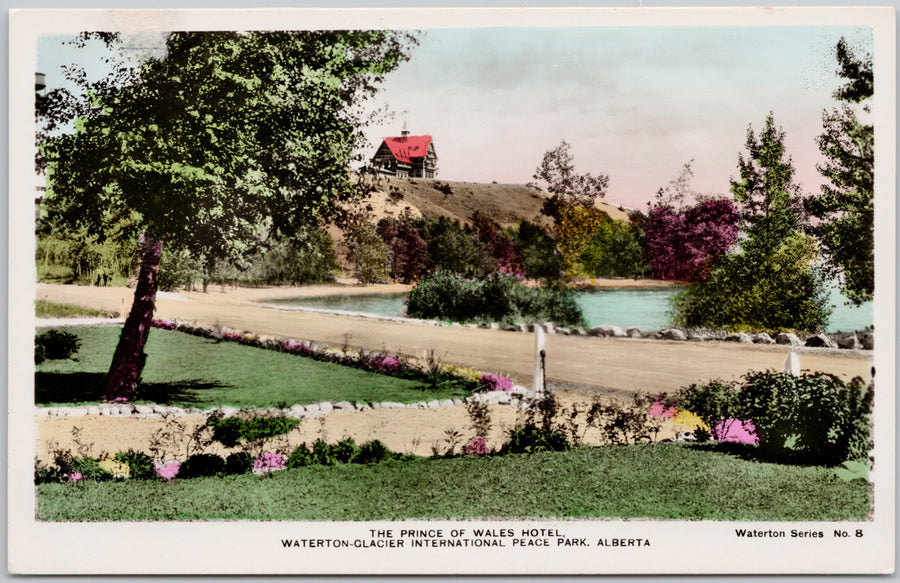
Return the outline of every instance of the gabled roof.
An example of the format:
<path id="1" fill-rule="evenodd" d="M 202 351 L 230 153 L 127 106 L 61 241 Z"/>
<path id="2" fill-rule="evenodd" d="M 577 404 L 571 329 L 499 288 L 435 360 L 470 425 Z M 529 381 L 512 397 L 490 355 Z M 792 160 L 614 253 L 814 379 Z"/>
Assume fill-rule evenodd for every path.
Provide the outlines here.
<path id="1" fill-rule="evenodd" d="M 411 159 L 416 158 L 424 158 L 427 154 L 432 137 L 428 135 L 422 136 L 414 136 L 392 137 L 384 138 L 384 144 L 387 145 L 394 157 L 400 162 L 411 163 Z"/>

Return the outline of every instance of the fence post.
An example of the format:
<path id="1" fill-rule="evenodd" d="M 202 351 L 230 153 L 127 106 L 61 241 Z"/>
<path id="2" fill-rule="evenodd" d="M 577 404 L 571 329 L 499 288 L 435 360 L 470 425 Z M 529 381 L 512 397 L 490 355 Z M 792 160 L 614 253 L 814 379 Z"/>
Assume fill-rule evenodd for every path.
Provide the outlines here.
<path id="1" fill-rule="evenodd" d="M 797 353 L 792 350 L 789 354 L 785 360 L 784 365 L 784 373 L 789 374 L 793 376 L 800 376 L 801 371 L 800 366 L 799 357 Z"/>
<path id="2" fill-rule="evenodd" d="M 532 390 L 536 398 L 543 398 L 546 386 L 545 361 L 545 337 L 543 328 L 539 324 L 535 324 L 535 362 L 532 386 Z"/>

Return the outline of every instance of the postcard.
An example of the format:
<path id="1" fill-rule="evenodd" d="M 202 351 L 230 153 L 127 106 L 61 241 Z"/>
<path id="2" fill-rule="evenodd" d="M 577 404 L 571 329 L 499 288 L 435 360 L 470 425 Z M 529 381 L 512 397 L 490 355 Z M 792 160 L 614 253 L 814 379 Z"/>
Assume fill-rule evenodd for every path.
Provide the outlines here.
<path id="1" fill-rule="evenodd" d="M 881 574 L 893 572 L 895 541 L 895 15 L 893 7 L 747 8 L 444 8 L 160 10 L 21 9 L 10 12 L 9 357 L 9 571 L 18 574 L 588 575 L 757 574 Z"/>

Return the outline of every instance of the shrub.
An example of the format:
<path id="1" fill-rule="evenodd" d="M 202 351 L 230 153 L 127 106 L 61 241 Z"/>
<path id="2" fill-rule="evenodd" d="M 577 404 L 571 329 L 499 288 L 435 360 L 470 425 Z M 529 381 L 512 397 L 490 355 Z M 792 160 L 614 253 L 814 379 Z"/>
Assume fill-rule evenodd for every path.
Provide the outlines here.
<path id="1" fill-rule="evenodd" d="M 58 468 L 52 467 L 46 467 L 38 465 L 35 467 L 34 478 L 34 484 L 37 485 L 45 483 L 63 483 L 67 481 L 68 476 L 63 474 Z"/>
<path id="2" fill-rule="evenodd" d="M 161 479 L 168 480 L 173 480 L 177 475 L 178 477 L 181 467 L 181 463 L 176 461 L 170 461 L 172 462 L 154 463 L 156 476 Z"/>
<path id="3" fill-rule="evenodd" d="M 333 446 L 333 457 L 337 463 L 352 463 L 361 451 L 361 449 L 352 438 L 346 438 Z"/>
<path id="4" fill-rule="evenodd" d="M 333 447 L 322 439 L 319 439 L 313 444 L 312 453 L 316 464 L 328 466 L 335 465 L 338 461 Z"/>
<path id="5" fill-rule="evenodd" d="M 156 475 L 155 468 L 152 459 L 142 452 L 135 452 L 130 450 L 127 452 L 120 452 L 116 454 L 114 459 L 119 462 L 125 463 L 129 468 L 129 473 L 132 479 L 141 480 L 146 480 L 153 479 Z"/>
<path id="6" fill-rule="evenodd" d="M 380 372 L 386 372 L 390 373 L 399 371 L 402 367 L 401 361 L 397 358 L 393 356 L 384 354 L 379 354 L 374 356 L 370 360 L 370 365 L 376 370 Z"/>
<path id="7" fill-rule="evenodd" d="M 373 226 L 365 226 L 354 231 L 349 239 L 352 246 L 352 255 L 355 265 L 356 276 L 360 283 L 370 283 L 388 279 L 391 268 L 388 249 Z"/>
<path id="8" fill-rule="evenodd" d="M 714 431 L 716 427 L 728 420 L 735 419 L 741 414 L 740 405 L 740 393 L 737 387 L 732 383 L 717 380 L 704 384 L 695 384 L 680 390 L 675 396 L 678 408 L 688 410 L 700 417 L 709 429 Z M 698 437 L 707 437 L 711 434 L 701 432 Z"/>
<path id="9" fill-rule="evenodd" d="M 93 458 L 79 457 L 71 458 L 71 466 L 66 473 L 69 474 L 69 481 L 79 481 L 70 479 L 73 474 L 79 474 L 86 480 L 104 481 L 113 479 L 114 475 L 101 466 L 99 461 Z"/>
<path id="10" fill-rule="evenodd" d="M 225 460 L 218 455 L 210 454 L 196 454 L 189 457 L 181 465 L 178 473 L 179 477 L 190 478 L 203 477 L 221 475 L 225 473 Z"/>
<path id="11" fill-rule="evenodd" d="M 857 459 L 866 456 L 871 448 L 869 432 L 869 420 L 874 392 L 873 385 L 866 386 L 858 377 L 846 384 L 833 375 L 818 373 L 795 376 L 782 373 L 765 372 L 746 375 L 741 394 L 742 419 L 753 419 L 759 436 L 761 450 L 777 458 L 797 463 L 835 465 L 847 459 Z"/>
<path id="12" fill-rule="evenodd" d="M 513 385 L 511 379 L 501 376 L 488 373 L 482 373 L 480 376 L 480 385 L 483 390 L 490 391 L 505 391 L 509 392 L 513 391 Z"/>
<path id="13" fill-rule="evenodd" d="M 486 455 L 490 453 L 482 436 L 478 436 L 465 446 L 464 453 L 468 455 Z"/>
<path id="14" fill-rule="evenodd" d="M 629 404 L 595 402 L 588 410 L 586 416 L 586 427 L 596 427 L 605 443 L 624 445 L 642 442 L 655 442 L 662 425 L 661 418 L 672 413 L 660 406 L 657 411 L 660 415 L 654 415 L 653 407 L 648 407 L 648 400 L 641 396 L 636 396 Z"/>
<path id="15" fill-rule="evenodd" d="M 68 332 L 56 330 L 50 330 L 40 334 L 35 337 L 35 363 L 39 364 L 45 360 L 70 359 L 79 350 L 81 343 L 80 339 L 74 334 Z"/>
<path id="16" fill-rule="evenodd" d="M 395 459 L 396 455 L 386 446 L 379 440 L 376 439 L 367 443 L 361 447 L 360 451 L 356 457 L 356 463 L 364 464 L 379 463 Z"/>
<path id="17" fill-rule="evenodd" d="M 585 250 L 599 228 L 611 220 L 607 214 L 593 207 L 564 204 L 558 207 L 557 230 L 557 244 L 562 255 L 567 275 L 571 277 L 576 277 L 584 275 L 580 259 Z"/>
<path id="18" fill-rule="evenodd" d="M 224 470 L 227 475 L 237 475 L 244 474 L 251 471 L 253 464 L 253 459 L 248 452 L 237 452 L 226 456 Z"/>
<path id="19" fill-rule="evenodd" d="M 287 468 L 298 468 L 316 464 L 316 459 L 313 453 L 307 448 L 305 444 L 302 444 L 293 450 L 287 461 Z"/>
<path id="20" fill-rule="evenodd" d="M 219 418 L 211 417 L 206 424 L 213 428 L 213 439 L 228 447 L 233 447 L 243 441 L 257 441 L 270 438 L 287 433 L 300 424 L 302 420 L 284 417 L 273 417 L 260 416 L 247 419 L 243 419 L 236 417 Z"/>
<path id="21" fill-rule="evenodd" d="M 501 453 L 534 453 L 548 451 L 567 451 L 571 446 L 568 438 L 563 431 L 553 430 L 548 431 L 530 423 L 522 427 L 510 431 L 509 440 L 501 449 Z"/>
<path id="22" fill-rule="evenodd" d="M 409 316 L 428 319 L 447 319 L 460 322 L 477 321 L 488 321 L 510 323 L 521 321 L 552 321 L 565 326 L 584 325 L 583 316 L 571 292 L 544 288 L 529 288 L 516 278 L 508 276 L 495 276 L 482 280 L 467 280 L 449 273 L 439 272 L 434 277 L 421 279 L 410 292 L 407 310 Z"/>
<path id="23" fill-rule="evenodd" d="M 472 233 L 468 232 L 456 222 L 441 217 L 426 222 L 425 227 L 427 234 L 427 247 L 426 268 L 428 272 L 433 274 L 442 271 L 469 277 L 483 275 L 483 257 L 481 245 L 477 242 Z"/>

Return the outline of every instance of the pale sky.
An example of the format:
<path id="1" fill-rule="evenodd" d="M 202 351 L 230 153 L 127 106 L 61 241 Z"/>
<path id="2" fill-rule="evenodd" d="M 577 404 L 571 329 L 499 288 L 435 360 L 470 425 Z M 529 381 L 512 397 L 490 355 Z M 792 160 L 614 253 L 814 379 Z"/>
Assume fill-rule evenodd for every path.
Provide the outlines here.
<path id="1" fill-rule="evenodd" d="M 524 184 L 529 182 L 545 151 L 555 148 L 563 138 L 571 144 L 577 172 L 608 173 L 610 182 L 606 201 L 640 209 L 679 172 L 684 163 L 694 158 L 694 188 L 705 194 L 728 194 L 729 178 L 737 175 L 737 153 L 743 152 L 748 124 L 760 130 L 769 111 L 786 131 L 788 149 L 797 171 L 797 178 L 806 191 L 817 191 L 822 179 L 814 167 L 821 159 L 815 144 L 823 110 L 836 104 L 830 95 L 840 82 L 832 50 L 842 35 L 866 52 L 872 52 L 871 30 L 854 27 L 779 26 L 775 27 L 635 27 L 426 29 L 411 60 L 389 75 L 373 105 L 386 105 L 399 113 L 389 125 L 368 128 L 369 157 L 384 137 L 398 135 L 405 120 L 412 134 L 432 134 L 438 158 L 438 180 Z M 60 37 L 42 37 L 38 51 L 38 70 L 46 73 L 49 87 L 62 83 L 59 65 L 76 61 L 99 65 L 101 50 L 60 48 Z M 152 47 L 159 39 L 140 39 L 135 45 Z"/>
<path id="2" fill-rule="evenodd" d="M 807 190 L 818 190 L 821 179 L 814 166 L 820 160 L 814 137 L 822 132 L 821 112 L 834 104 L 831 94 L 839 83 L 832 49 L 842 35 L 871 52 L 871 31 L 850 27 L 739 27 L 501 28 L 428 30 L 411 60 L 387 78 L 381 100 L 401 112 L 391 125 L 374 128 L 367 135 L 377 145 L 384 136 L 397 135 L 405 119 L 412 134 L 432 134 L 438 158 L 439 179 L 480 182 L 529 183 L 545 151 L 555 148 L 563 138 L 571 144 L 577 171 L 611 176 L 606 201 L 640 209 L 693 157 L 696 189 L 707 194 L 727 194 L 730 177 L 737 175 L 737 156 L 744 148 L 748 123 L 761 130 L 769 110 L 785 131 L 799 180 Z"/>

